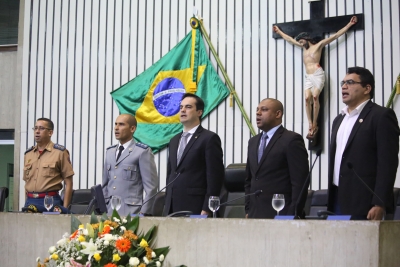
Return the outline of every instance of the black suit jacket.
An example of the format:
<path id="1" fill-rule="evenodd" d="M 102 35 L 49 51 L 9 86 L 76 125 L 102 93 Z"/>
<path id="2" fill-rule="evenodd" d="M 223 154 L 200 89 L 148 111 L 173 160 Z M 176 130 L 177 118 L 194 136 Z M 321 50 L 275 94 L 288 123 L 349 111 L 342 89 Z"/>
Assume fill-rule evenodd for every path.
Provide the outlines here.
<path id="1" fill-rule="evenodd" d="M 246 212 L 249 218 L 275 218 L 276 212 L 272 207 L 272 198 L 273 194 L 284 194 L 285 198 L 285 206 L 279 215 L 294 215 L 296 203 L 300 196 L 300 192 L 304 184 L 308 174 L 309 169 L 308 164 L 308 156 L 303 139 L 299 134 L 287 130 L 281 126 L 277 130 L 269 142 L 264 152 L 260 163 L 258 163 L 258 150 L 262 133 L 249 140 L 248 149 L 248 156 L 246 168 L 245 193 L 249 194 L 261 189 L 263 192 L 257 197 L 254 195 L 246 198 Z M 300 199 L 299 210 L 303 210 L 307 194 L 306 189 Z"/>
<path id="2" fill-rule="evenodd" d="M 221 141 L 218 135 L 205 129 L 200 125 L 189 141 L 184 151 L 179 164 L 177 166 L 177 152 L 182 132 L 172 138 L 169 144 L 169 156 L 167 168 L 167 184 L 175 178 L 178 173 L 184 170 L 174 183 L 167 188 L 165 202 L 164 215 L 179 211 L 191 211 L 195 214 L 200 214 L 202 210 L 209 211 L 208 202 L 210 196 L 219 196 L 224 178 L 224 174 L 223 155 L 221 145 Z"/>
<path id="3" fill-rule="evenodd" d="M 365 106 L 353 127 L 343 153 L 340 169 L 339 180 L 338 199 L 342 214 L 366 217 L 371 207 L 375 205 L 386 206 L 387 213 L 392 213 L 394 208 L 393 195 L 393 189 L 398 165 L 399 137 L 400 132 L 397 119 L 393 110 L 382 107 L 370 101 Z M 328 210 L 333 211 L 332 187 L 336 148 L 336 140 L 338 129 L 345 115 L 339 114 L 333 122 L 330 150 L 329 165 L 328 191 L 329 195 Z M 356 176 L 352 170 L 348 168 L 347 163 L 351 162 L 355 171 L 384 202 L 383 205 L 378 198 L 374 197 Z"/>

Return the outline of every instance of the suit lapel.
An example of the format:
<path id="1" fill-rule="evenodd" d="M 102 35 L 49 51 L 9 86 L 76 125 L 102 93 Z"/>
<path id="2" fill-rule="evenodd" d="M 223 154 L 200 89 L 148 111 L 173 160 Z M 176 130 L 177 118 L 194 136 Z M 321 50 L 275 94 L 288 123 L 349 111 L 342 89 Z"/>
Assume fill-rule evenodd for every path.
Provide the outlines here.
<path id="1" fill-rule="evenodd" d="M 280 126 L 276 131 L 273 136 L 264 150 L 263 155 L 259 163 L 258 164 L 257 171 L 258 171 L 260 167 L 266 159 L 273 146 L 274 146 L 276 142 L 282 135 L 285 129 L 284 130 L 283 126 Z M 259 139 L 257 149 L 256 148 L 257 156 L 257 161 L 258 159 L 258 149 L 260 144 L 261 134 Z"/>
<path id="2" fill-rule="evenodd" d="M 348 140 L 345 148 L 344 151 L 348 148 L 355 136 L 357 132 L 361 126 L 363 121 L 364 121 L 368 114 L 371 110 L 374 104 L 370 101 L 365 105 L 365 106 L 362 111 L 353 127 Z"/>
<path id="3" fill-rule="evenodd" d="M 203 128 L 200 124 L 199 127 L 198 127 L 193 135 L 193 137 L 192 135 L 189 142 L 186 146 L 179 163 L 177 167 L 183 162 L 186 155 L 192 146 L 198 139 L 198 138 L 203 130 Z"/>
<path id="4" fill-rule="evenodd" d="M 176 167 L 177 165 L 177 154 L 179 145 L 180 137 L 182 133 L 180 133 L 172 138 L 169 145 L 169 156 L 171 163 L 171 167 L 174 166 Z"/>

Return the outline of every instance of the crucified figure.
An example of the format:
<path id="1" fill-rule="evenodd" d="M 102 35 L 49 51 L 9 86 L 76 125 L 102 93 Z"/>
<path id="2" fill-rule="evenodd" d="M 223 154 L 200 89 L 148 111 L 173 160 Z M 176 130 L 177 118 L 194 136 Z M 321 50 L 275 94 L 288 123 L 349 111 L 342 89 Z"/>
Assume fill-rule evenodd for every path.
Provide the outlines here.
<path id="1" fill-rule="evenodd" d="M 306 111 L 309 127 L 307 138 L 311 140 L 313 139 L 318 131 L 317 121 L 320 108 L 319 96 L 324 86 L 325 80 L 325 72 L 319 64 L 323 48 L 328 44 L 335 40 L 348 31 L 350 27 L 357 23 L 357 17 L 353 16 L 348 24 L 336 33 L 318 42 L 315 39 L 311 38 L 309 34 L 305 32 L 301 33 L 294 38 L 282 32 L 278 26 L 274 26 L 273 30 L 282 37 L 282 38 L 290 43 L 303 48 L 303 61 L 306 69 L 305 84 L 305 103 Z"/>

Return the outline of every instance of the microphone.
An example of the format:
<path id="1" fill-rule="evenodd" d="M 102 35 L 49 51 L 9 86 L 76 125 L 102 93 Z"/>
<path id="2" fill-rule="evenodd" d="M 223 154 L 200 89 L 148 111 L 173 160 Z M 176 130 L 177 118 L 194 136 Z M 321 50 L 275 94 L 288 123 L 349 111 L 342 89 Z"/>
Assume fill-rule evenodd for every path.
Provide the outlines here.
<path id="1" fill-rule="evenodd" d="M 244 195 L 229 201 L 227 201 L 219 205 L 219 207 L 223 206 L 227 204 L 235 201 L 246 197 L 249 196 L 254 195 L 259 196 L 262 192 L 262 190 L 256 190 L 255 192 Z"/>
<path id="2" fill-rule="evenodd" d="M 175 178 L 164 187 L 157 192 L 152 196 L 140 205 L 138 212 L 139 214 L 143 206 L 151 200 L 166 188 L 169 186 L 184 172 L 185 168 L 182 168 L 180 172 L 177 174 Z"/>
<path id="3" fill-rule="evenodd" d="M 314 166 L 317 160 L 321 154 L 322 150 L 321 148 L 316 151 L 316 157 L 308 174 L 305 182 L 303 185 L 302 190 L 301 190 L 297 200 L 296 202 L 295 209 L 295 214 L 294 218 L 300 218 L 300 216 L 298 210 L 302 196 L 304 193 L 304 192 L 308 186 L 310 181 L 310 177 Z"/>
<path id="4" fill-rule="evenodd" d="M 347 162 L 347 164 L 348 168 L 352 170 L 356 176 L 363 184 L 373 195 L 379 199 L 382 204 L 382 207 L 385 209 L 386 206 L 384 202 L 365 182 L 357 173 L 353 167 L 353 164 L 351 162 Z"/>

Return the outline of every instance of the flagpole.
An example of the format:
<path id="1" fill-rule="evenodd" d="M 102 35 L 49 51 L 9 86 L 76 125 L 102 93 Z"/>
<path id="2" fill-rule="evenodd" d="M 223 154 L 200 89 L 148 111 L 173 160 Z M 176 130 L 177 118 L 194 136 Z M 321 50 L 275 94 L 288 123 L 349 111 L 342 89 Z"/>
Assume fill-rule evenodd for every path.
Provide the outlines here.
<path id="1" fill-rule="evenodd" d="M 256 134 L 256 133 L 241 103 L 231 82 L 224 68 L 220 59 L 217 54 L 215 49 L 212 44 L 207 32 L 203 25 L 202 20 L 198 20 L 196 17 L 196 21 L 197 20 L 204 37 L 213 55 L 217 62 L 217 64 L 221 71 L 223 75 L 228 88 L 230 92 L 231 96 L 233 96 L 247 124 L 252 135 L 253 136 L 257 135 Z"/>

